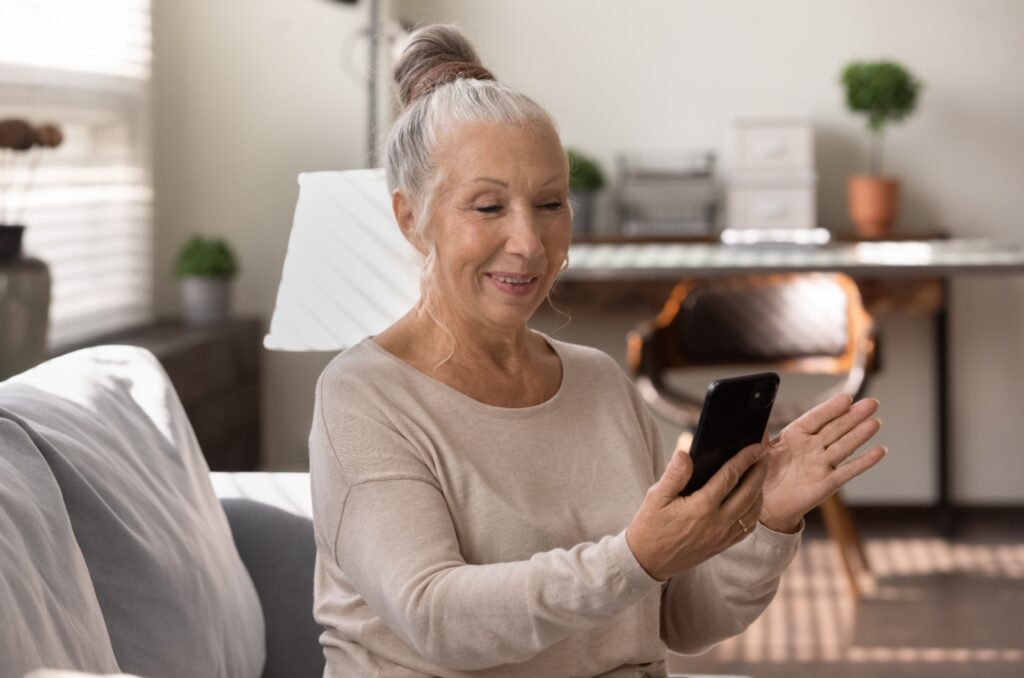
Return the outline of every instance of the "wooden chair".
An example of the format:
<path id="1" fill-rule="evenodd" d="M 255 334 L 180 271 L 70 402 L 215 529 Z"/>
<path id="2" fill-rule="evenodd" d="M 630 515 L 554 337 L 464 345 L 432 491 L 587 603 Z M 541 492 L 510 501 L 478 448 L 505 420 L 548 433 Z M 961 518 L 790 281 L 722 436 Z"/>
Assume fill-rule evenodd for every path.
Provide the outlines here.
<path id="1" fill-rule="evenodd" d="M 773 370 L 784 374 L 819 374 L 840 376 L 840 382 L 806 400 L 777 403 L 768 426 L 772 436 L 807 409 L 841 392 L 858 399 L 865 390 L 868 373 L 877 367 L 875 323 L 863 307 L 857 286 L 847 275 L 811 273 L 685 279 L 676 286 L 658 316 L 634 329 L 627 338 L 628 364 L 640 392 L 654 411 L 691 433 L 696 427 L 704 396 L 690 394 L 668 382 L 667 375 L 687 368 L 737 366 Z M 853 594 L 861 594 L 861 580 L 871 572 L 857 528 L 838 492 L 820 507 L 827 531 L 837 543 Z"/>

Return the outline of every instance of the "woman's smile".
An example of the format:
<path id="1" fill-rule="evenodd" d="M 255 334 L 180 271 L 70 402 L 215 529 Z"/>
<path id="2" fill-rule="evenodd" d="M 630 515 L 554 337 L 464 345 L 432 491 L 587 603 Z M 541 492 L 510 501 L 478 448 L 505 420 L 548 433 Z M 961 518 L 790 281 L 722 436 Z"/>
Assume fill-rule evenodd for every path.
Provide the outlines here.
<path id="1" fill-rule="evenodd" d="M 540 276 L 532 276 L 527 274 L 495 273 L 485 273 L 485 277 L 490 281 L 493 286 L 504 293 L 515 296 L 525 296 L 531 294 L 539 287 Z"/>

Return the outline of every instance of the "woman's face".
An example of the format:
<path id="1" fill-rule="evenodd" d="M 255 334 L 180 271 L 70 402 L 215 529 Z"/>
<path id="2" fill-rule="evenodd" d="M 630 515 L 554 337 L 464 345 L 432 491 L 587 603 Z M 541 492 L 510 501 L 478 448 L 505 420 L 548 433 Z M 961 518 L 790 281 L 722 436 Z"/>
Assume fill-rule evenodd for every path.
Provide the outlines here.
<path id="1" fill-rule="evenodd" d="M 435 242 L 437 257 L 433 277 L 428 284 L 433 287 L 435 303 L 443 305 L 445 313 L 465 320 L 511 331 L 524 324 L 546 297 L 567 254 L 571 229 L 571 218 L 568 202 L 568 162 L 557 134 L 550 125 L 538 123 L 526 126 L 492 123 L 465 123 L 452 131 L 438 149 L 438 165 L 441 181 L 435 193 L 427 235 Z"/>

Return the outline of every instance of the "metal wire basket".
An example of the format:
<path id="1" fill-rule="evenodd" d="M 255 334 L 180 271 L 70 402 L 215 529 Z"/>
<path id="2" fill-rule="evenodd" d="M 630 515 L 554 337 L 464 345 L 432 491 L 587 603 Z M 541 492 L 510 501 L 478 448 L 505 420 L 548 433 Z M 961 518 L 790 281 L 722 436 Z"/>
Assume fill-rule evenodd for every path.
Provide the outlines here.
<path id="1" fill-rule="evenodd" d="M 718 213 L 719 193 L 714 175 L 715 157 L 714 152 L 701 150 L 670 152 L 621 152 L 616 159 L 617 176 L 615 202 L 621 232 L 626 235 L 659 235 L 706 234 L 715 231 Z"/>

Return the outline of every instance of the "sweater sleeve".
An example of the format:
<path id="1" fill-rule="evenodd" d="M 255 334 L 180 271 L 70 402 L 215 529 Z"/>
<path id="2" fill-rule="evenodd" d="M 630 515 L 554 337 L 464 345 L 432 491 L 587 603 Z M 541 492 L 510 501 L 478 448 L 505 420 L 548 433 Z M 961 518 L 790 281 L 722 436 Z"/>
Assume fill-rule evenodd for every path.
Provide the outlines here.
<path id="1" fill-rule="evenodd" d="M 705 651 L 718 642 L 743 632 L 765 610 L 775 595 L 783 572 L 795 556 L 801 539 L 802 527 L 794 534 L 777 533 L 758 523 L 754 531 L 741 542 L 687 571 L 674 576 L 663 586 L 661 601 L 661 637 L 670 650 L 685 654 L 695 654 Z M 653 460 L 655 478 L 659 478 L 667 465 L 670 453 L 665 447 L 653 416 L 633 387 L 631 392 Z"/>
<path id="2" fill-rule="evenodd" d="M 774 532 L 759 522 L 754 531 L 741 542 L 691 569 L 672 577 L 663 588 L 661 608 L 661 636 L 669 650 L 684 654 L 695 654 L 705 651 L 718 642 L 741 633 L 762 614 L 774 597 L 782 574 L 797 552 L 801 533 L 789 534 Z"/>
<path id="3" fill-rule="evenodd" d="M 660 585 L 641 568 L 626 543 L 624 531 L 593 542 L 535 554 L 526 561 L 470 565 L 462 557 L 457 536 L 441 486 L 409 441 L 388 425 L 362 414 L 335 411 L 325 420 L 318 396 L 310 442 L 312 486 L 318 547 L 322 556 L 331 558 L 350 583 L 377 615 L 400 637 L 427 660 L 452 669 L 470 670 L 525 661 L 576 631 L 604 624 Z"/>

